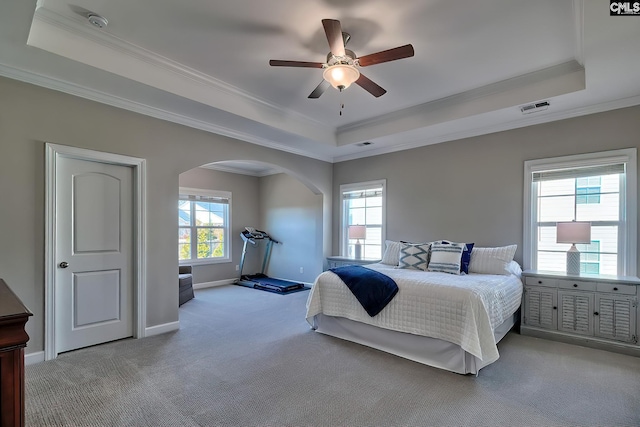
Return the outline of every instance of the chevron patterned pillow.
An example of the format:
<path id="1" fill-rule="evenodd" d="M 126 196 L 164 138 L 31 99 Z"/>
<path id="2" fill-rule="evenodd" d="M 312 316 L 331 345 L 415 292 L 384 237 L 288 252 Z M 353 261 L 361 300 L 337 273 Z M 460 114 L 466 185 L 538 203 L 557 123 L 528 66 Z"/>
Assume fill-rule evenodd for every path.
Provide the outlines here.
<path id="1" fill-rule="evenodd" d="M 430 243 L 421 243 L 417 244 L 409 243 L 402 243 L 400 250 L 398 268 L 405 269 L 413 269 L 426 271 L 427 267 L 430 247 Z"/>

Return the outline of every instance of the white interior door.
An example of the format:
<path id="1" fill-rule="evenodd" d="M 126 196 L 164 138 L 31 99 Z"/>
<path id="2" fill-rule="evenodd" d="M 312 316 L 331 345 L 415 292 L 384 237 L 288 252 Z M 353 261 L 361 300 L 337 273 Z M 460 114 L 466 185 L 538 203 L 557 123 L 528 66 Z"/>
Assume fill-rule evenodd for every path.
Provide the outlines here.
<path id="1" fill-rule="evenodd" d="M 133 281 L 132 277 L 133 243 L 133 169 L 129 167 L 64 157 L 59 157 L 56 164 L 55 213 L 55 344 L 57 353 L 128 337 L 133 336 Z"/>

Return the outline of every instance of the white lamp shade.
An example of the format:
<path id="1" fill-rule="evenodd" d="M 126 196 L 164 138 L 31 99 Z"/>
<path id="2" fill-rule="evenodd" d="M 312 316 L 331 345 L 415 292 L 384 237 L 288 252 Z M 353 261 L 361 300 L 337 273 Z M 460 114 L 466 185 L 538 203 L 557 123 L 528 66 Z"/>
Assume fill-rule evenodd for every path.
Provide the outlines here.
<path id="1" fill-rule="evenodd" d="M 346 64 L 336 64 L 325 69 L 323 73 L 323 78 L 331 84 L 336 89 L 342 90 L 347 88 L 360 77 L 360 71 L 354 66 Z"/>
<path id="2" fill-rule="evenodd" d="M 349 240 L 350 239 L 365 239 L 366 235 L 366 226 L 362 225 L 351 225 L 353 226 L 349 226 L 348 233 Z"/>
<path id="3" fill-rule="evenodd" d="M 568 243 L 577 244 L 575 243 L 587 244 L 591 243 L 591 223 L 582 221 L 581 222 L 575 221 L 570 222 L 559 222 L 556 224 L 557 230 L 557 243 Z"/>

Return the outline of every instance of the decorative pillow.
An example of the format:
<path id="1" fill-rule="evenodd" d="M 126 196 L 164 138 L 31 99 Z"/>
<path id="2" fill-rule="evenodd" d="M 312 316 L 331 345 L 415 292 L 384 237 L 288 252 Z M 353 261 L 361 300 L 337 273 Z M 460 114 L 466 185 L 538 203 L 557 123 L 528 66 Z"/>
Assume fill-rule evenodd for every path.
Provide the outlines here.
<path id="1" fill-rule="evenodd" d="M 401 243 L 396 241 L 386 240 L 386 248 L 382 258 L 381 263 L 394 266 L 397 266 L 399 262 L 399 255 L 401 247 Z"/>
<path id="2" fill-rule="evenodd" d="M 469 265 L 469 272 L 472 273 L 491 274 L 502 275 L 508 275 L 512 274 L 509 267 L 517 249 L 517 245 L 508 245 L 510 246 L 484 248 L 474 247 L 471 253 L 471 259 Z"/>
<path id="3" fill-rule="evenodd" d="M 443 272 L 451 274 L 460 274 L 462 253 L 466 244 L 460 243 L 446 242 L 434 242 L 431 246 L 431 254 L 428 266 L 428 271 L 432 271 Z"/>
<path id="4" fill-rule="evenodd" d="M 426 271 L 427 269 L 430 245 L 429 243 L 421 244 L 401 243 L 401 247 L 399 255 L 399 262 L 397 268 L 404 269 L 413 269 Z"/>
<path id="5" fill-rule="evenodd" d="M 461 243 L 464 247 L 461 257 L 460 272 L 467 274 L 469 273 L 468 269 L 472 250 L 474 246 L 474 243 Z M 438 243 L 448 244 L 453 243 L 449 241 L 443 240 Z"/>
<path id="6" fill-rule="evenodd" d="M 474 243 L 465 243 L 461 258 L 461 267 L 460 271 L 467 274 L 469 273 L 469 265 L 471 257 L 471 253 L 473 249 L 474 245 Z"/>

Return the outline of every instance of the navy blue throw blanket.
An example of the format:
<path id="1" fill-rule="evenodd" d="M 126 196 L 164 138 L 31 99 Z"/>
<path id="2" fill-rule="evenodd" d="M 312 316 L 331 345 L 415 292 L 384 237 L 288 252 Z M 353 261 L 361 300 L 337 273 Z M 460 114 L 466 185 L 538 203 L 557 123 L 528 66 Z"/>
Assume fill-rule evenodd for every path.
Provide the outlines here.
<path id="1" fill-rule="evenodd" d="M 357 265 L 333 268 L 329 270 L 340 277 L 345 284 L 351 291 L 371 317 L 375 316 L 391 301 L 398 291 L 398 287 L 394 280 L 387 276 L 379 272 Z"/>

